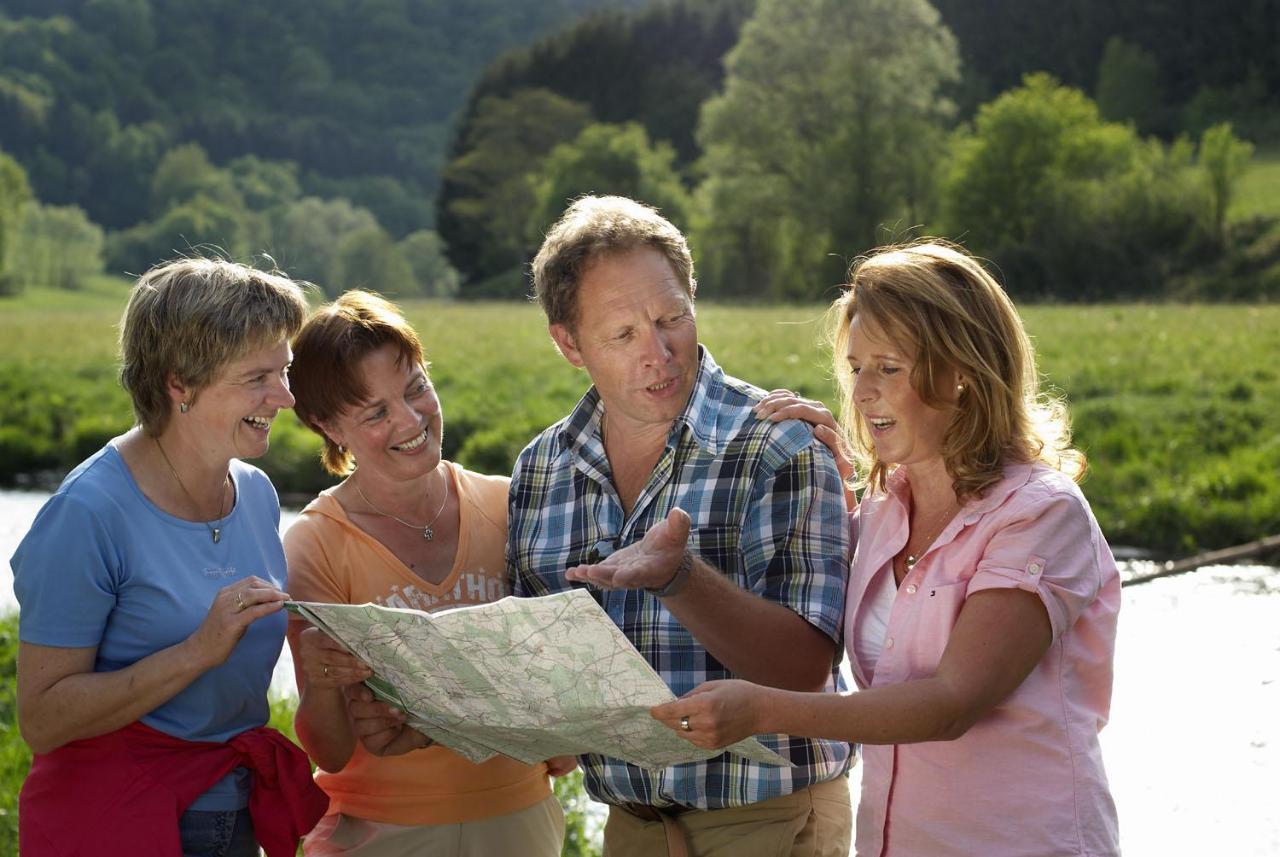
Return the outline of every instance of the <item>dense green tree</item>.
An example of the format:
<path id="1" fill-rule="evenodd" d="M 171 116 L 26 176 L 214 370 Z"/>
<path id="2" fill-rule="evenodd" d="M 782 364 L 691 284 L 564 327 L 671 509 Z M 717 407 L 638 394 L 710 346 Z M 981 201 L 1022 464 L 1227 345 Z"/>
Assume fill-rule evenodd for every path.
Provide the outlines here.
<path id="1" fill-rule="evenodd" d="M 1006 276 L 1006 286 L 1015 294 L 1073 299 L 1095 299 L 1148 294 L 1161 291 L 1187 251 L 1203 241 L 1200 218 L 1208 199 L 1194 177 L 1190 145 L 1184 142 L 1167 148 L 1156 140 L 1140 141 L 1131 125 L 1103 121 L 1094 102 L 1078 90 L 1063 86 L 1046 74 L 1029 75 L 1023 85 L 979 109 L 972 131 L 959 131 L 954 138 L 952 162 L 943 187 L 943 223 L 945 231 L 996 262 Z"/>
<path id="2" fill-rule="evenodd" d="M 292 162 L 268 161 L 250 154 L 231 161 L 227 166 L 233 185 L 249 208 L 256 211 L 262 211 L 296 201 L 301 195 L 297 164 Z"/>
<path id="3" fill-rule="evenodd" d="M 177 205 L 184 203 L 199 195 L 228 207 L 243 207 L 246 202 L 237 189 L 231 174 L 214 166 L 201 146 L 195 142 L 174 147 L 163 156 L 152 179 L 150 197 L 153 216 L 162 215 Z"/>
<path id="4" fill-rule="evenodd" d="M 951 107 L 941 90 L 958 76 L 955 42 L 927 0 L 761 0 L 737 47 L 728 55 L 725 92 L 704 105 L 699 131 L 707 178 L 700 197 L 706 206 L 697 236 L 704 280 L 716 290 L 738 290 L 789 298 L 815 298 L 842 278 L 846 259 L 882 241 L 927 214 L 927 196 Z"/>
<path id="5" fill-rule="evenodd" d="M 479 69 L 504 50 L 522 45 L 581 14 L 599 7 L 636 4 L 641 0 L 546 0 L 542 2 L 406 0 L 281 0 L 257 5 L 225 0 L 0 0 L 0 143 L 26 167 L 38 196 L 45 201 L 81 205 L 95 221 L 117 229 L 163 213 L 147 210 L 149 179 L 160 157 L 139 139 L 116 140 L 128 128 L 158 124 L 168 145 L 179 141 L 199 144 L 216 166 L 246 155 L 299 164 L 299 175 L 337 180 L 357 178 L 364 193 L 307 188 L 312 195 L 346 195 L 375 211 L 397 235 L 428 226 L 450 124 Z M 371 189 L 367 177 L 377 177 L 384 186 Z M 131 156 L 112 170 L 123 149 Z"/>
<path id="6" fill-rule="evenodd" d="M 1268 84 L 1256 66 L 1241 81 L 1224 86 L 1202 85 L 1183 109 L 1183 129 L 1193 135 L 1200 135 L 1214 125 L 1230 123 L 1235 130 L 1254 140 L 1272 145 L 1280 144 L 1280 109 L 1274 89 L 1268 91 Z"/>
<path id="7" fill-rule="evenodd" d="M 477 82 L 459 124 L 464 137 L 479 101 L 489 97 L 508 97 L 520 89 L 543 88 L 587 105 L 597 120 L 614 123 L 636 121 L 644 126 L 652 139 L 668 141 L 675 147 L 679 164 L 687 164 L 699 155 L 694 133 L 701 103 L 718 89 L 723 78 L 722 58 L 736 43 L 742 23 L 750 16 L 756 0 L 662 0 L 630 12 L 611 9 L 596 12 L 530 46 L 513 49 L 494 62 Z M 453 156 L 466 149 L 455 147 Z"/>
<path id="8" fill-rule="evenodd" d="M 531 46 L 512 50 L 495 61 L 476 83 L 459 118 L 437 203 L 437 229 L 448 244 L 451 261 L 465 277 L 464 295 L 523 293 L 525 286 L 520 271 L 534 248 L 524 246 L 523 228 L 528 216 L 528 184 L 522 178 L 555 143 L 571 141 L 589 119 L 612 123 L 639 122 L 653 141 L 665 141 L 675 148 L 677 167 L 684 172 L 699 153 L 693 134 L 701 103 L 718 89 L 723 77 L 722 57 L 735 44 L 741 24 L 750 13 L 755 0 L 662 0 L 630 13 L 612 10 L 595 13 Z M 584 107 L 577 121 L 562 130 L 533 116 L 508 120 L 520 129 L 534 122 L 546 131 L 531 136 L 530 152 L 521 151 L 520 134 L 505 135 L 493 129 L 498 104 L 535 112 L 540 108 L 525 92 L 550 92 Z M 495 157 L 504 150 L 510 152 L 505 169 Z"/>
<path id="9" fill-rule="evenodd" d="M 1175 107 L 1187 103 L 1203 85 L 1220 90 L 1240 84 L 1256 69 L 1271 109 L 1280 108 L 1280 51 L 1275 50 L 1280 19 L 1280 0 L 1228 0 L 1217 4 L 1191 0 L 1071 0 L 934 0 L 962 47 L 962 56 L 970 81 L 968 110 L 1017 84 L 1028 71 L 1047 71 L 1070 86 L 1091 90 L 1108 41 L 1116 37 L 1153 55 L 1160 69 L 1161 86 L 1167 103 Z"/>
<path id="10" fill-rule="evenodd" d="M 374 214 L 380 224 L 394 237 L 403 236 L 433 223 L 435 213 L 432 200 L 417 186 L 387 175 L 355 176 L 343 178 L 330 178 L 311 173 L 303 182 L 308 195 L 331 198 L 342 197 L 359 207 L 366 208 Z"/>
<path id="11" fill-rule="evenodd" d="M 421 230 L 405 237 L 398 245 L 401 252 L 410 267 L 421 292 L 426 296 L 440 298 L 451 298 L 457 295 L 461 280 L 459 273 L 449 264 L 443 242 L 438 234 L 430 230 Z"/>
<path id="12" fill-rule="evenodd" d="M 0 295 L 9 290 L 9 281 L 6 275 L 7 261 L 10 253 L 11 237 L 26 205 L 31 201 L 32 195 L 25 171 L 18 162 L 0 150 Z"/>
<path id="13" fill-rule="evenodd" d="M 328 281 L 339 291 L 356 288 L 371 290 L 390 296 L 409 296 L 421 294 L 412 269 L 394 240 L 379 226 L 348 233 L 339 243 L 335 252 L 332 272 Z"/>
<path id="14" fill-rule="evenodd" d="M 331 296 L 336 296 L 341 290 L 341 286 L 330 281 L 337 245 L 349 234 L 360 231 L 368 231 L 378 226 L 376 219 L 368 210 L 356 207 L 344 199 L 324 200 L 313 197 L 305 197 L 273 214 L 272 240 L 268 250 L 280 266 L 292 276 L 315 283 Z"/>
<path id="15" fill-rule="evenodd" d="M 83 211 L 75 207 L 44 206 L 33 202 L 25 206 L 15 228 L 15 239 L 9 261 L 10 274 L 20 287 L 40 286 L 73 289 L 81 288 L 90 277 L 103 271 L 104 230 L 88 220 Z"/>
<path id="16" fill-rule="evenodd" d="M 1230 123 L 1223 123 L 1207 129 L 1202 136 L 1199 149 L 1199 162 L 1204 171 L 1210 199 L 1210 218 L 1214 235 L 1225 244 L 1226 238 L 1226 213 L 1229 207 L 1237 184 L 1252 157 L 1253 145 L 1235 138 Z"/>
<path id="17" fill-rule="evenodd" d="M 439 232 L 447 244 L 451 263 L 473 283 L 519 270 L 530 256 L 527 228 L 534 202 L 533 191 L 528 175 L 556 144 L 573 140 L 590 119 L 587 108 L 544 89 L 520 91 L 507 98 L 490 97 L 481 103 L 469 127 L 466 151 L 450 163 L 443 178 L 448 208 L 441 213 Z"/>
<path id="18" fill-rule="evenodd" d="M 261 249 L 260 221 L 242 205 L 232 204 L 201 193 L 197 194 L 169 208 L 158 218 L 112 234 L 107 241 L 106 264 L 109 272 L 137 275 L 161 261 L 195 253 L 211 253 L 232 258 L 245 258 Z"/>
<path id="19" fill-rule="evenodd" d="M 677 226 L 686 226 L 690 205 L 689 194 L 680 181 L 674 167 L 675 152 L 670 145 L 661 141 L 652 146 L 643 127 L 636 122 L 623 125 L 593 124 L 585 127 L 575 140 L 555 147 L 532 176 L 534 199 L 529 221 L 529 239 L 531 246 L 539 243 L 548 228 L 562 213 L 572 199 L 585 194 L 626 196 L 655 206 Z"/>
<path id="20" fill-rule="evenodd" d="M 150 201 L 153 178 L 158 165 L 171 145 L 170 134 L 161 123 L 153 121 L 120 127 L 113 114 L 104 112 L 101 116 L 99 145 L 91 152 L 86 166 L 88 181 L 87 199 L 91 205 L 86 212 L 96 221 L 110 227 L 120 227 L 135 224 L 153 215 Z"/>
<path id="21" fill-rule="evenodd" d="M 1132 121 L 1140 132 L 1149 133 L 1155 131 L 1162 118 L 1163 99 L 1158 62 L 1152 53 L 1138 46 L 1129 43 L 1118 37 L 1112 37 L 1107 43 L 1099 66 L 1096 93 L 1098 108 L 1103 118 L 1114 121 Z"/>

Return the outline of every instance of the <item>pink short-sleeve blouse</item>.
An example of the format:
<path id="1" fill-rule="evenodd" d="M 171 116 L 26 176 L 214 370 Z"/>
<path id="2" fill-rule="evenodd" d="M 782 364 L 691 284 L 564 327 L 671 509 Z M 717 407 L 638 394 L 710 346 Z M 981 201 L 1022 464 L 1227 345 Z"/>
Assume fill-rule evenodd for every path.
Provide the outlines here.
<path id="1" fill-rule="evenodd" d="M 888 685 L 933 675 L 967 596 L 979 590 L 1016 587 L 1038 595 L 1052 624 L 1053 644 L 1025 682 L 958 740 L 863 747 L 864 770 L 857 822 L 857 854 L 897 857 L 959 855 L 1118 855 L 1118 822 L 1097 740 L 1109 712 L 1120 581 L 1115 562 L 1083 495 L 1068 477 L 1041 464 L 1007 466 L 1003 479 L 963 508 L 898 586 L 880 656 L 872 674 L 849 650 L 853 674 L 860 688 Z M 879 575 L 892 574 L 892 558 L 904 548 L 908 532 L 907 484 L 900 474 L 890 478 L 887 492 L 868 494 L 855 514 L 859 538 L 849 582 L 845 640 L 851 642 L 863 595 Z"/>

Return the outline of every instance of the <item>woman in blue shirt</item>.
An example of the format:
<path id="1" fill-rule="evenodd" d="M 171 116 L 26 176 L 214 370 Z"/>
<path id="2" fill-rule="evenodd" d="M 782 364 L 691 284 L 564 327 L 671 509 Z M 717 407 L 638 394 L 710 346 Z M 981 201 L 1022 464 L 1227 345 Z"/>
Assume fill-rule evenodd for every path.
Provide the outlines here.
<path id="1" fill-rule="evenodd" d="M 247 806 L 254 780 L 243 757 L 175 803 L 174 826 L 142 824 L 112 835 L 85 821 L 84 811 L 110 815 L 101 805 L 81 807 L 75 824 L 59 824 L 51 800 L 68 801 L 80 783 L 94 783 L 108 795 L 122 735 L 190 742 L 227 742 L 264 726 L 268 718 L 267 687 L 284 638 L 285 561 L 278 533 L 279 501 L 265 473 L 243 462 L 266 453 L 273 418 L 294 403 L 285 376 L 291 357 L 289 342 L 308 311 L 302 289 L 288 278 L 227 261 L 193 258 L 158 266 L 143 275 L 133 289 L 121 325 L 121 382 L 131 396 L 137 424 L 76 467 L 42 509 L 11 561 L 20 608 L 18 695 L 20 730 L 36 757 L 19 806 L 23 854 L 52 849 L 69 836 L 92 836 L 87 854 L 124 835 L 135 843 L 180 838 L 183 854 L 256 855 L 258 846 Z"/>

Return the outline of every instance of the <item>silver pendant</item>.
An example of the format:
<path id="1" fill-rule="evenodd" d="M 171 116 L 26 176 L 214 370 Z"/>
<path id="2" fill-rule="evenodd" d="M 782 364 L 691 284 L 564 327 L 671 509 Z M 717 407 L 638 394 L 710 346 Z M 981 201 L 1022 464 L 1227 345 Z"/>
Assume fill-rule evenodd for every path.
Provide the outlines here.
<path id="1" fill-rule="evenodd" d="M 430 526 L 425 526 L 422 532 L 423 538 L 427 541 L 432 541 L 434 538 L 434 532 Z"/>
<path id="2" fill-rule="evenodd" d="M 212 541 L 216 544 L 220 542 L 221 532 L 221 528 L 211 528 L 211 535 Z"/>

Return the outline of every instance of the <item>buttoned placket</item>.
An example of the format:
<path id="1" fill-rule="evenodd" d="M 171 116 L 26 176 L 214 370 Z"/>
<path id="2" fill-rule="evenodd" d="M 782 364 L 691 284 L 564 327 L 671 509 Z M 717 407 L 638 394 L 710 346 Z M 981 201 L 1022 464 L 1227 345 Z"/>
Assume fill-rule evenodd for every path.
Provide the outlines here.
<path id="1" fill-rule="evenodd" d="M 890 684 L 902 679 L 896 672 L 898 660 L 895 656 L 896 639 L 894 635 L 904 621 L 901 616 L 902 611 L 914 612 L 917 605 L 905 603 L 899 596 L 912 600 L 920 593 L 923 579 L 930 567 L 932 555 L 950 543 L 969 525 L 981 516 L 975 513 L 965 514 L 963 509 L 949 523 L 906 574 L 898 586 L 890 613 L 881 654 L 876 666 L 874 684 Z M 886 561 L 889 566 L 885 573 L 894 574 L 892 557 L 902 550 L 902 545 L 898 545 L 893 554 Z M 904 532 L 902 542 L 903 546 L 908 533 Z M 907 520 L 904 509 L 903 522 Z"/>

